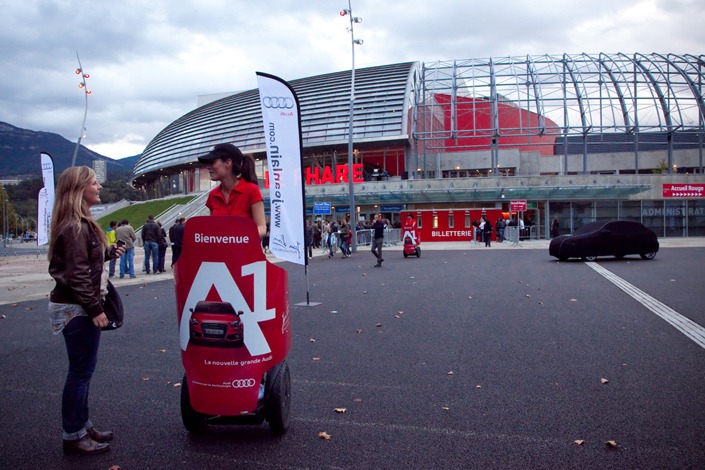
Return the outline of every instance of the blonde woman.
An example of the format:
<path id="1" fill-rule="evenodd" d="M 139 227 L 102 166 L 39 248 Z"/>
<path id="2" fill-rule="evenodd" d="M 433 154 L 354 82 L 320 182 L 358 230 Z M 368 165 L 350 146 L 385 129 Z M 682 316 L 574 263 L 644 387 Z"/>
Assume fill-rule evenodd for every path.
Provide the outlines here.
<path id="1" fill-rule="evenodd" d="M 91 378 L 96 366 L 101 327 L 108 325 L 108 319 L 103 310 L 103 299 L 107 290 L 107 274 L 103 265 L 109 258 L 109 249 L 114 250 L 112 256 L 119 257 L 125 249 L 109 245 L 105 234 L 90 214 L 90 207 L 100 203 L 99 192 L 102 186 L 97 182 L 95 172 L 87 167 L 71 167 L 64 171 L 58 179 L 50 232 L 49 261 L 49 272 L 56 284 L 50 295 L 49 310 L 54 334 L 63 333 L 69 361 L 69 367 L 62 398 L 63 448 L 65 452 L 89 455 L 108 451 L 113 435 L 110 431 L 99 432 L 93 425 L 88 416 L 88 397 Z"/>

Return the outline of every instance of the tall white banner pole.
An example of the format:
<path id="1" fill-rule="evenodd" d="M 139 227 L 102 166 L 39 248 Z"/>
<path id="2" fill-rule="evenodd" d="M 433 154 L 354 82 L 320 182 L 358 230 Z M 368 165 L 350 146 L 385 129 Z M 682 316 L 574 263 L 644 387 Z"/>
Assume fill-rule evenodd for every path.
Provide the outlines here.
<path id="1" fill-rule="evenodd" d="M 41 163 L 42 175 L 44 187 L 39 191 L 38 198 L 37 235 L 37 242 L 38 246 L 44 245 L 48 243 L 49 234 L 51 225 L 51 220 L 54 203 L 55 193 L 54 170 L 54 163 L 52 157 L 47 153 L 41 153 Z"/>

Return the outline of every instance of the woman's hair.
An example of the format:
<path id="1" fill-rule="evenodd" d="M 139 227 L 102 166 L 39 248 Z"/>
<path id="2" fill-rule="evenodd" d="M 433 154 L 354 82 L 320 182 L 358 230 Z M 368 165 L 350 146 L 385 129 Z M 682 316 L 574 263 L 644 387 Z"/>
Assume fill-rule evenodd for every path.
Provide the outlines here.
<path id="1" fill-rule="evenodd" d="M 50 244 L 48 252 L 48 259 L 52 258 L 55 242 L 59 233 L 66 225 L 73 225 L 77 234 L 81 229 L 81 220 L 84 219 L 95 232 L 105 246 L 108 246 L 107 238 L 102 230 L 92 217 L 89 206 L 83 199 L 84 189 L 95 179 L 95 173 L 91 168 L 83 166 L 67 168 L 59 177 L 56 189 L 50 229 Z"/>
<path id="2" fill-rule="evenodd" d="M 253 157 L 249 155 L 244 155 L 239 148 L 232 144 L 228 143 L 216 144 L 209 153 L 199 159 L 200 163 L 208 164 L 216 159 L 220 159 L 224 162 L 230 160 L 232 163 L 231 171 L 234 176 L 256 184 L 258 183 L 255 167 L 255 163 Z"/>
<path id="3" fill-rule="evenodd" d="M 241 178 L 249 182 L 257 184 L 258 180 L 255 167 L 255 162 L 252 156 L 243 154 L 241 160 L 237 163 L 233 158 L 233 166 L 232 168 L 233 174 L 237 176 L 239 174 Z"/>

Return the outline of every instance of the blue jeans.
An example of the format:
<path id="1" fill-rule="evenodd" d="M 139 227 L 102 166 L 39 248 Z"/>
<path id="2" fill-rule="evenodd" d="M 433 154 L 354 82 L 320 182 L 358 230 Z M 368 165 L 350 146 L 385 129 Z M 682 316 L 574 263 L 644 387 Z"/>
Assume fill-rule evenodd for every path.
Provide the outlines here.
<path id="1" fill-rule="evenodd" d="M 120 259 L 120 277 L 122 278 L 127 273 L 131 276 L 135 276 L 134 267 L 134 247 L 126 249 Z"/>
<path id="2" fill-rule="evenodd" d="M 148 241 L 149 242 L 144 242 L 145 258 L 145 264 L 146 272 L 150 274 L 150 255 L 152 259 L 152 272 L 159 272 L 159 248 L 157 243 Z"/>
<path id="3" fill-rule="evenodd" d="M 69 362 L 69 368 L 62 396 L 62 422 L 64 439 L 80 439 L 86 434 L 86 430 L 92 427 L 89 416 L 88 398 L 91 378 L 96 366 L 101 332 L 100 328 L 96 327 L 88 316 L 81 315 L 74 318 L 64 327 L 63 331 Z"/>

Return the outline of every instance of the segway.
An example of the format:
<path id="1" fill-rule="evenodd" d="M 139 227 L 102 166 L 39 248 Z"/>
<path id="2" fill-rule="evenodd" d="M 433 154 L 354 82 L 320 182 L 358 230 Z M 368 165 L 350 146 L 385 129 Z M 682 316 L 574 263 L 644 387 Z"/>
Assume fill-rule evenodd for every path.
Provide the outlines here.
<path id="1" fill-rule="evenodd" d="M 190 433 L 203 433 L 210 424 L 236 424 L 257 425 L 266 421 L 274 434 L 284 434 L 289 427 L 291 395 L 291 374 L 286 359 L 291 347 L 291 328 L 288 298 L 288 276 L 285 270 L 267 261 L 261 247 L 256 225 L 248 218 L 229 216 L 192 217 L 185 224 L 182 252 L 174 268 L 174 274 L 180 347 L 185 372 L 181 386 L 181 415 L 184 426 Z"/>
<path id="2" fill-rule="evenodd" d="M 415 226 L 416 225 L 411 225 L 403 227 L 402 231 L 403 251 L 403 255 L 405 259 L 409 256 L 415 256 L 419 258 L 421 253 L 420 240 L 420 236 L 417 232 Z"/>

